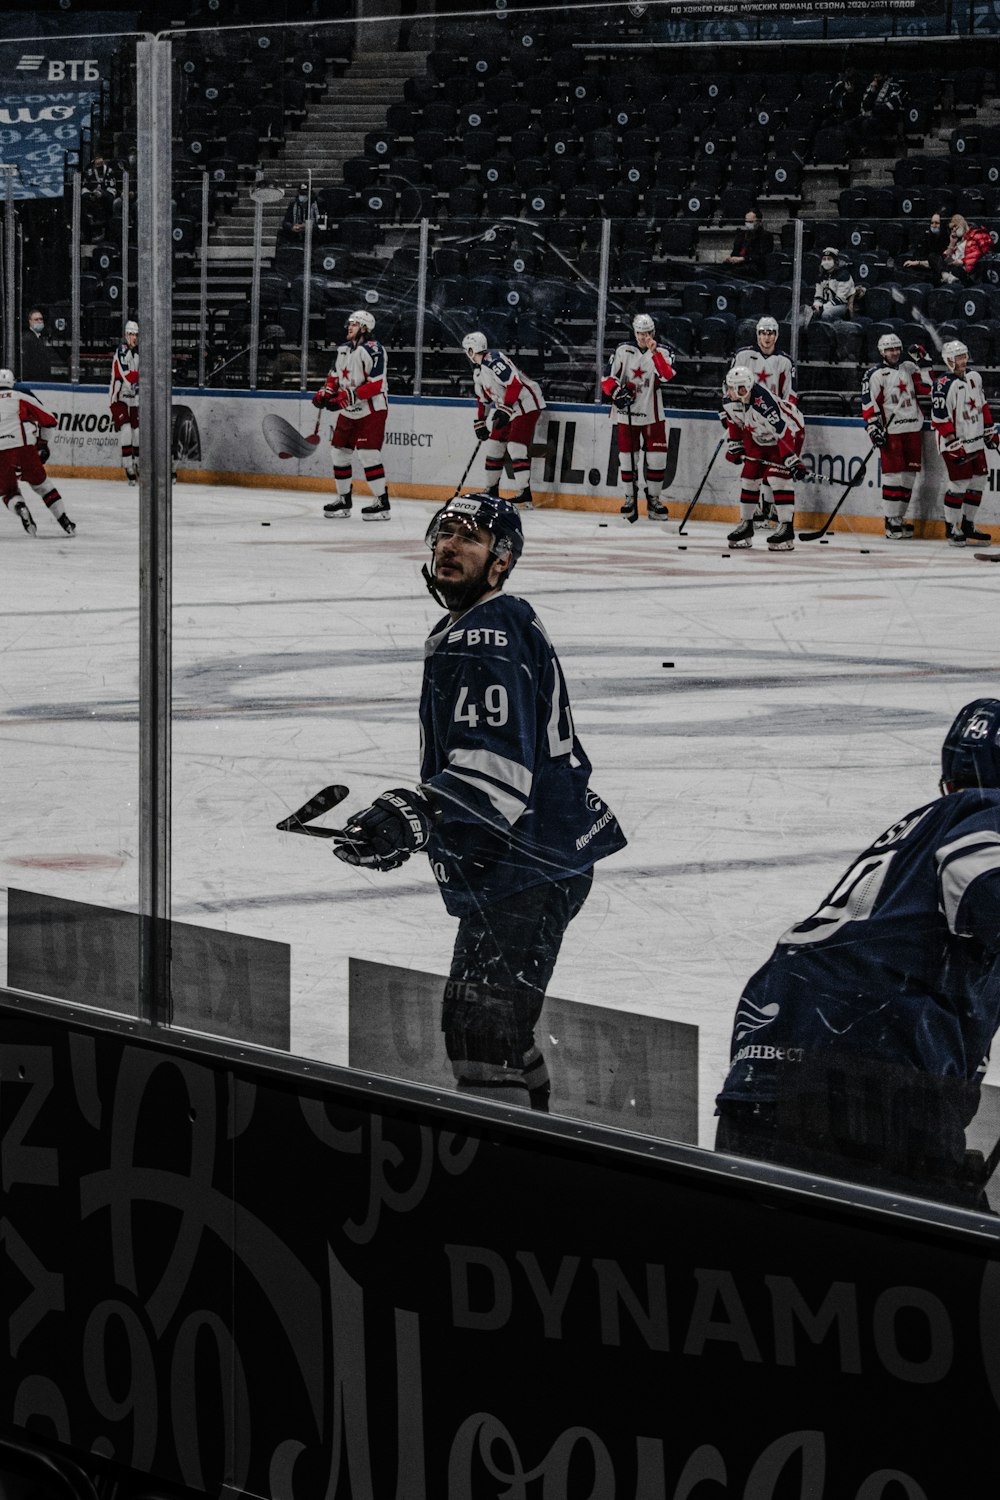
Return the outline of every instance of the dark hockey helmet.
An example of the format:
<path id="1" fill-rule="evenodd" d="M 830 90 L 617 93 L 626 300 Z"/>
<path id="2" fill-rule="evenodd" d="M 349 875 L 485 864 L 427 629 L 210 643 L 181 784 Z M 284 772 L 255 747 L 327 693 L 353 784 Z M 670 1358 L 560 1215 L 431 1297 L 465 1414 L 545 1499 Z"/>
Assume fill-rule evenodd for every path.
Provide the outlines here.
<path id="1" fill-rule="evenodd" d="M 958 787 L 1000 788 L 1000 699 L 980 698 L 966 705 L 956 717 L 943 743 L 941 789 L 945 791 Z"/>
<path id="2" fill-rule="evenodd" d="M 498 559 L 510 559 L 507 574 L 511 572 L 522 554 L 524 541 L 520 515 L 516 506 L 509 501 L 483 493 L 454 496 L 434 515 L 425 535 L 426 545 L 433 551 L 442 525 L 446 520 L 466 526 L 471 532 L 481 527 L 491 535 L 490 552 Z"/>

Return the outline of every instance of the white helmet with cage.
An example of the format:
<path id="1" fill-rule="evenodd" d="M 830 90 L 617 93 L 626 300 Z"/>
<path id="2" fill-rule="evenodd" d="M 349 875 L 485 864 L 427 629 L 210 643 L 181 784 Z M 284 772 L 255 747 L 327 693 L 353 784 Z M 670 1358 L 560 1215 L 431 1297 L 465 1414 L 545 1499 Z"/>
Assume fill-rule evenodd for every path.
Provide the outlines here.
<path id="1" fill-rule="evenodd" d="M 470 358 L 477 354 L 486 354 L 488 347 L 487 337 L 481 331 L 475 331 L 466 335 L 462 341 L 462 348 Z"/>
<path id="2" fill-rule="evenodd" d="M 750 369 L 745 366 L 739 365 L 731 368 L 726 375 L 724 393 L 729 399 L 743 400 L 744 398 L 740 393 L 744 390 L 748 395 L 754 383 L 754 378 Z"/>
<path id="3" fill-rule="evenodd" d="M 355 323 L 366 333 L 371 333 L 375 327 L 375 318 L 368 310 L 357 310 L 348 314 L 348 324 Z"/>
<path id="4" fill-rule="evenodd" d="M 951 340 L 944 344 L 941 351 L 943 361 L 949 370 L 954 371 L 957 360 L 963 356 L 968 357 L 969 351 L 967 345 L 959 340 Z"/>
<path id="5" fill-rule="evenodd" d="M 641 313 L 634 317 L 632 325 L 633 331 L 636 335 L 645 334 L 652 335 L 655 331 L 655 324 L 653 318 L 647 314 Z"/>
<path id="6" fill-rule="evenodd" d="M 8 368 L 2 368 L 0 371 L 0 389 L 11 389 L 15 383 L 15 379 L 14 372 Z"/>
<path id="7" fill-rule="evenodd" d="M 758 319 L 756 326 L 756 335 L 771 334 L 777 337 L 779 330 L 779 326 L 777 321 L 772 315 L 764 315 Z"/>

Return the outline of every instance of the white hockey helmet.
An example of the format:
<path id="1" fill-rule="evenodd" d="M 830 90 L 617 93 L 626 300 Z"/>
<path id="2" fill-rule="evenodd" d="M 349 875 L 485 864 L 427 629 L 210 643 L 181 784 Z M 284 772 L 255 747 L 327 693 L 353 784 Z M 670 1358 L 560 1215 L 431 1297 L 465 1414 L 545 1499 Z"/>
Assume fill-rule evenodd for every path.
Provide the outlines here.
<path id="1" fill-rule="evenodd" d="M 374 329 L 375 325 L 375 319 L 373 315 L 366 310 L 357 310 L 349 314 L 347 319 L 348 323 L 355 323 L 367 333 L 371 333 Z"/>
<path id="2" fill-rule="evenodd" d="M 486 337 L 481 331 L 475 331 L 466 335 L 462 341 L 462 347 L 468 356 L 476 354 L 484 354 L 488 348 L 488 342 Z"/>
<path id="3" fill-rule="evenodd" d="M 7 368 L 2 368 L 0 371 L 0 389 L 11 389 L 15 383 L 15 377 L 13 371 Z"/>
<path id="4" fill-rule="evenodd" d="M 877 342 L 877 347 L 879 354 L 883 355 L 888 351 L 893 349 L 902 351 L 902 342 L 898 335 L 892 332 L 888 332 L 880 336 Z"/>
<path id="5" fill-rule="evenodd" d="M 653 334 L 655 331 L 655 323 L 651 316 L 647 314 L 638 314 L 634 317 L 632 325 L 633 331 L 636 335 L 643 334 Z"/>
<path id="6" fill-rule="evenodd" d="M 137 322 L 131 320 L 126 323 L 124 333 L 126 337 L 130 334 L 139 335 L 139 327 Z"/>
<path id="7" fill-rule="evenodd" d="M 769 315 L 764 315 L 758 319 L 755 330 L 758 335 L 763 334 L 772 334 L 777 337 L 779 331 L 779 326 L 777 320 L 773 317 Z"/>
<path id="8" fill-rule="evenodd" d="M 739 400 L 739 392 L 742 388 L 748 391 L 752 388 L 754 381 L 753 374 L 748 367 L 740 365 L 731 368 L 725 378 L 725 394 Z"/>
<path id="9" fill-rule="evenodd" d="M 961 340 L 951 340 L 944 344 L 941 351 L 943 361 L 949 370 L 954 370 L 957 359 L 963 355 L 967 357 L 969 353 L 968 347 Z"/>

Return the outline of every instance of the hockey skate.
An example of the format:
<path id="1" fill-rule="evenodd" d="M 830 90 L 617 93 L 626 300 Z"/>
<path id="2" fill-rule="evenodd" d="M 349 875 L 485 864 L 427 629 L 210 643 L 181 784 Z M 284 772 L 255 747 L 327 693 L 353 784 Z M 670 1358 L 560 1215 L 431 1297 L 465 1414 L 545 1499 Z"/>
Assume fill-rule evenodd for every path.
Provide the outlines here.
<path id="1" fill-rule="evenodd" d="M 34 536 L 37 534 L 37 527 L 27 506 L 23 500 L 17 500 L 13 506 L 15 513 L 19 518 L 25 530 L 29 535 Z"/>
<path id="2" fill-rule="evenodd" d="M 125 473 L 129 486 L 134 486 L 138 480 L 138 472 L 135 466 L 126 466 Z"/>
<path id="3" fill-rule="evenodd" d="M 794 525 L 789 521 L 782 521 L 767 539 L 767 546 L 771 551 L 793 550 L 795 538 Z"/>
<path id="4" fill-rule="evenodd" d="M 647 494 L 647 516 L 651 519 L 664 521 L 669 520 L 669 512 L 667 507 L 656 497 L 649 497 Z"/>
<path id="5" fill-rule="evenodd" d="M 384 494 L 379 496 L 369 505 L 361 507 L 362 521 L 388 521 L 391 517 L 390 503 L 386 494 Z"/>
<path id="6" fill-rule="evenodd" d="M 70 537 L 74 536 L 76 532 L 76 525 L 65 513 L 57 518 L 59 524 L 65 533 Z"/>
<path id="7" fill-rule="evenodd" d="M 949 545 L 955 547 L 964 547 L 966 544 L 966 537 L 960 525 L 947 527 L 947 540 Z"/>
<path id="8" fill-rule="evenodd" d="M 534 510 L 532 491 L 527 487 L 514 497 L 514 502 L 520 509 L 527 510 Z"/>
<path id="9" fill-rule="evenodd" d="M 323 510 L 324 516 L 331 518 L 349 518 L 352 511 L 352 499 L 348 497 L 339 497 L 334 501 L 325 504 Z"/>
<path id="10" fill-rule="evenodd" d="M 752 518 L 757 525 L 773 528 L 778 525 L 778 517 L 775 504 L 761 501 Z"/>
<path id="11" fill-rule="evenodd" d="M 747 548 L 752 547 L 755 527 L 753 519 L 748 519 L 740 522 L 736 529 L 727 535 L 727 545 L 734 549 Z"/>
<path id="12" fill-rule="evenodd" d="M 885 520 L 885 536 L 888 541 L 899 541 L 913 539 L 913 527 L 905 523 L 898 518 L 887 518 Z"/>
<path id="13" fill-rule="evenodd" d="M 992 544 L 992 537 L 990 533 L 976 529 L 975 524 L 971 519 L 963 516 L 961 523 L 962 532 L 967 541 L 979 543 Z"/>
<path id="14" fill-rule="evenodd" d="M 637 520 L 638 516 L 638 501 L 630 497 L 624 502 L 620 508 L 620 515 L 628 521 L 633 522 Z"/>

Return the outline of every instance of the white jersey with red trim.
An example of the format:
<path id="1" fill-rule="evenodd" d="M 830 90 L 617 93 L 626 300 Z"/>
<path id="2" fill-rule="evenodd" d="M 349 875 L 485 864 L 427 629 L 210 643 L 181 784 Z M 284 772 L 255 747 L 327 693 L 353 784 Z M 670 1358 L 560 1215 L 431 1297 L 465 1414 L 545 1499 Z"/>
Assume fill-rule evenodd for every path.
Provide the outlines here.
<path id="1" fill-rule="evenodd" d="M 477 418 L 483 421 L 488 407 L 504 404 L 515 417 L 543 410 L 546 404 L 539 384 L 525 375 L 503 351 L 488 349 L 473 370 L 473 379 L 478 407 Z"/>
<path id="2" fill-rule="evenodd" d="M 776 351 L 766 356 L 757 346 L 748 346 L 738 351 L 732 362 L 733 366 L 742 366 L 749 369 L 757 382 L 765 386 L 773 395 L 797 405 L 796 378 L 795 366 L 789 355 Z"/>
<path id="3" fill-rule="evenodd" d="M 609 374 L 602 383 L 602 390 L 609 399 L 618 385 L 623 386 L 635 397 L 628 412 L 621 411 L 612 404 L 610 417 L 620 423 L 643 425 L 664 420 L 664 407 L 662 389 L 676 374 L 673 351 L 666 347 L 653 349 L 640 350 L 636 344 L 626 342 L 618 346 L 610 360 Z"/>
<path id="4" fill-rule="evenodd" d="M 984 430 L 993 425 L 993 420 L 983 388 L 982 378 L 977 370 L 967 370 L 963 376 L 950 372 L 942 374 L 934 383 L 931 418 L 939 449 L 943 450 L 957 442 L 968 454 L 984 449 Z"/>
<path id="5" fill-rule="evenodd" d="M 0 389 L 0 451 L 34 445 L 39 429 L 58 426 L 58 419 L 39 404 L 33 394 L 11 389 Z"/>
<path id="6" fill-rule="evenodd" d="M 723 400 L 723 420 L 731 439 L 740 440 L 746 433 L 760 449 L 775 449 L 777 459 L 781 461 L 796 451 L 804 430 L 804 417 L 796 405 L 773 395 L 766 387 L 754 381 L 749 402 L 745 405 L 739 400 Z"/>
<path id="7" fill-rule="evenodd" d="M 371 339 L 355 345 L 349 342 L 339 345 L 326 382 L 326 389 L 334 391 L 346 388 L 353 392 L 354 400 L 338 414 L 354 420 L 359 420 L 376 412 L 386 410 L 388 401 L 387 355 L 380 341 Z"/>
<path id="8" fill-rule="evenodd" d="M 139 357 L 138 348 L 131 348 L 126 342 L 122 342 L 116 349 L 112 359 L 111 376 L 109 386 L 109 398 L 112 403 L 122 403 L 129 406 L 136 405 L 138 401 Z"/>
<path id="9" fill-rule="evenodd" d="M 883 363 L 872 367 L 865 372 L 862 383 L 862 416 L 866 424 L 877 418 L 888 428 L 890 420 L 892 434 L 921 431 L 924 419 L 917 400 L 918 395 L 929 395 L 932 384 L 915 362 L 905 359 L 893 366 Z"/>

